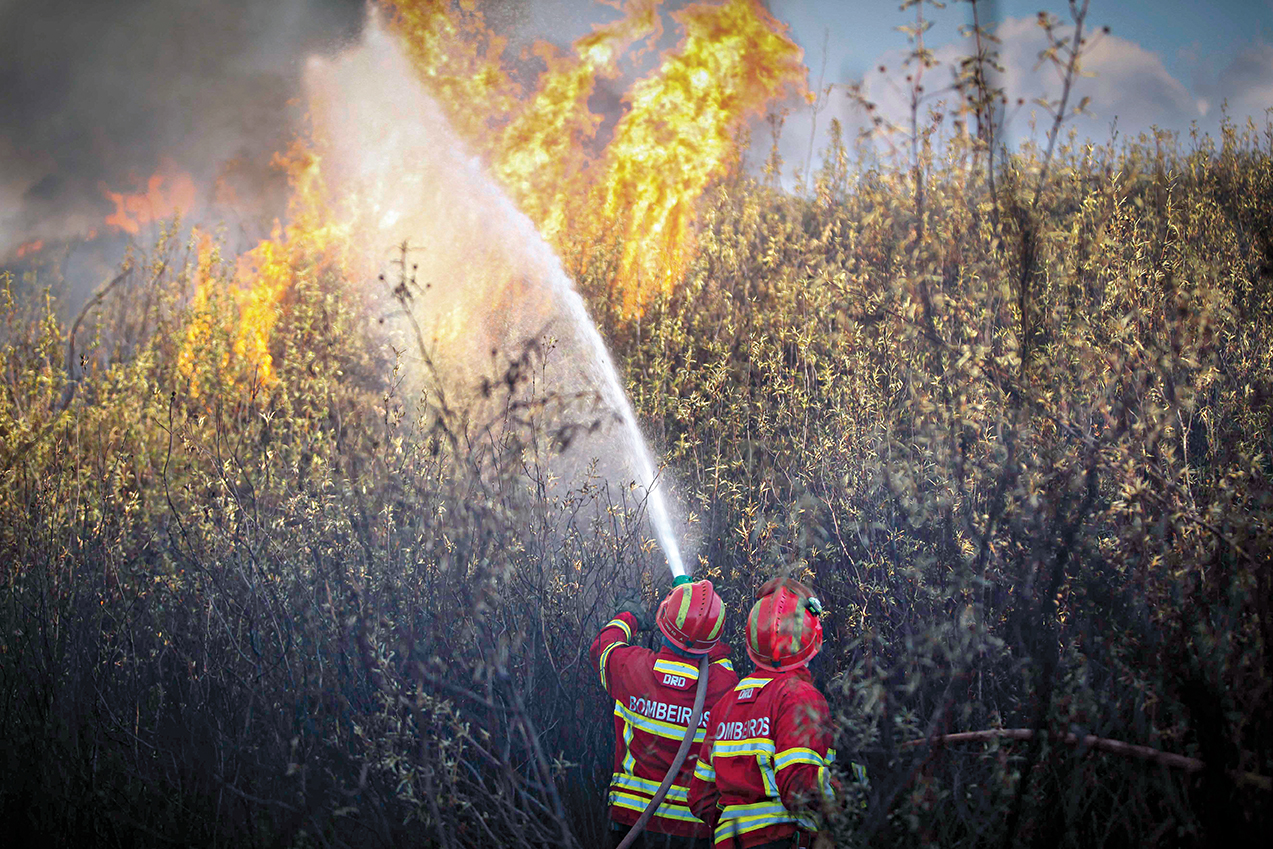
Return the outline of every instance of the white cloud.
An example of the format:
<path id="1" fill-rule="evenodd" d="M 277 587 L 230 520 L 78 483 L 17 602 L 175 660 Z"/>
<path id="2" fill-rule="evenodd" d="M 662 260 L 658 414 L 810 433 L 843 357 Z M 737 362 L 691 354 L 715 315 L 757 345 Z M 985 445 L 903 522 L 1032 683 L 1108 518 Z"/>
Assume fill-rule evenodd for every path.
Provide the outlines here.
<path id="1" fill-rule="evenodd" d="M 1182 131 L 1193 121 L 1204 117 L 1196 97 L 1168 71 L 1159 56 L 1126 39 L 1112 35 L 1096 33 L 1080 61 L 1084 77 L 1076 81 L 1072 102 L 1085 96 L 1092 98 L 1087 109 L 1094 115 L 1079 126 L 1091 133 L 1117 119 L 1119 126 L 1135 133 L 1153 126 Z M 1011 20 L 999 28 L 1004 44 L 1009 90 L 1015 89 L 1029 96 L 1037 92 L 1050 99 L 1058 98 L 1061 85 L 1060 76 L 1050 62 L 1038 67 L 1038 55 L 1046 46 L 1046 36 L 1032 21 Z"/>
<path id="2" fill-rule="evenodd" d="M 1254 118 L 1258 125 L 1262 124 L 1266 109 L 1273 108 L 1273 45 L 1261 42 L 1239 51 L 1213 82 L 1204 83 L 1201 87 L 1209 100 L 1217 104 L 1222 100 L 1227 101 L 1228 115 L 1240 124 L 1248 117 Z"/>
<path id="3" fill-rule="evenodd" d="M 1086 115 L 1074 117 L 1069 124 L 1081 135 L 1102 142 L 1116 120 L 1120 133 L 1137 133 L 1153 127 L 1182 131 L 1206 115 L 1207 106 L 1168 71 L 1160 57 L 1128 39 L 1098 32 L 1084 37 L 1089 41 L 1080 62 L 1082 75 L 1074 81 L 1066 109 L 1073 109 L 1087 96 Z M 1060 98 L 1063 86 L 1062 70 L 1039 56 L 1048 46 L 1046 34 L 1034 19 L 1006 19 L 999 27 L 1001 74 L 998 81 L 1009 99 L 1006 113 L 1009 137 L 1018 141 L 1031 136 L 1041 140 L 1053 120 L 1037 100 L 1054 103 Z M 870 97 L 879 99 L 881 110 L 892 120 L 906 119 L 905 100 L 898 81 L 900 55 L 882 57 L 879 63 L 889 66 L 886 72 L 873 71 L 864 82 Z M 967 41 L 940 46 L 935 52 L 942 66 L 928 71 L 928 77 L 949 84 L 959 59 L 972 52 Z"/>
<path id="4" fill-rule="evenodd" d="M 1266 110 L 1273 106 L 1273 44 L 1257 43 L 1219 61 L 1213 56 L 1205 65 L 1224 69 L 1188 86 L 1172 74 L 1159 55 L 1124 37 L 1098 32 L 1087 34 L 1088 44 L 1081 63 L 1083 74 L 1075 83 L 1068 104 L 1071 109 L 1088 96 L 1087 114 L 1071 118 L 1065 128 L 1099 143 L 1108 140 L 1113 125 L 1124 139 L 1156 128 L 1177 132 L 1185 139 L 1193 125 L 1215 136 L 1224 102 L 1230 119 L 1241 125 L 1250 116 L 1262 127 Z M 1034 18 L 1007 18 L 997 28 L 1003 72 L 998 81 L 1010 99 L 1006 110 L 1007 138 L 1016 143 L 1028 138 L 1042 141 L 1052 120 L 1034 99 L 1057 100 L 1063 84 L 1057 69 L 1049 62 L 1040 63 L 1039 55 L 1047 46 L 1046 34 Z M 910 124 L 909 84 L 904 77 L 914 69 L 903 67 L 906 52 L 898 50 L 877 55 L 860 82 L 864 96 L 878 106 L 874 114 L 902 128 Z M 962 40 L 934 48 L 939 65 L 924 72 L 927 101 L 919 113 L 922 121 L 929 106 L 953 105 L 959 96 L 950 89 L 959 59 L 972 53 L 970 42 Z M 807 106 L 801 105 L 791 110 L 784 129 L 782 151 L 788 172 L 805 163 L 813 117 Z M 870 120 L 840 90 L 819 115 L 815 151 L 825 148 L 830 117 L 840 118 L 849 139 Z"/>

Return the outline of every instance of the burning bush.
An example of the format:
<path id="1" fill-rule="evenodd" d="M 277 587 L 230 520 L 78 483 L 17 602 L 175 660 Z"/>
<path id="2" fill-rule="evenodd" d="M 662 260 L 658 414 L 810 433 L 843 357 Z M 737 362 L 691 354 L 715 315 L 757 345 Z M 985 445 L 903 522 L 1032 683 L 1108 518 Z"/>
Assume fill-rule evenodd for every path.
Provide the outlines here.
<path id="1" fill-rule="evenodd" d="M 837 711 L 840 752 L 868 765 L 870 788 L 850 797 L 832 827 L 841 845 L 1248 843 L 1266 825 L 1271 749 L 1270 487 L 1273 381 L 1269 353 L 1273 152 L 1256 132 L 1233 129 L 1188 151 L 1163 135 L 1105 147 L 1056 146 L 988 160 L 985 133 L 922 131 L 900 161 L 854 167 L 838 135 L 808 196 L 720 172 L 692 213 L 699 225 L 675 284 L 647 297 L 643 314 L 612 288 L 632 244 L 603 238 L 578 245 L 578 283 L 612 344 L 638 415 L 676 477 L 701 544 L 699 566 L 726 599 L 735 646 L 753 590 L 778 571 L 813 584 L 831 612 L 816 672 Z M 639 584 L 653 602 L 665 579 L 645 574 L 653 548 L 633 494 L 594 474 L 562 487 L 547 470 L 604 417 L 578 397 L 545 397 L 531 379 L 559 367 L 540 337 L 466 365 L 483 376 L 468 406 L 431 379 L 426 339 L 388 348 L 343 255 L 351 240 L 311 223 L 275 236 L 240 267 L 222 261 L 214 241 L 165 234 L 147 254 L 136 253 L 69 327 L 5 285 L 0 406 L 0 719 L 6 738 L 0 794 L 8 823 L 54 842 L 485 846 L 599 845 L 610 714 L 585 653 L 617 590 Z M 389 289 L 427 302 L 403 252 Z"/>

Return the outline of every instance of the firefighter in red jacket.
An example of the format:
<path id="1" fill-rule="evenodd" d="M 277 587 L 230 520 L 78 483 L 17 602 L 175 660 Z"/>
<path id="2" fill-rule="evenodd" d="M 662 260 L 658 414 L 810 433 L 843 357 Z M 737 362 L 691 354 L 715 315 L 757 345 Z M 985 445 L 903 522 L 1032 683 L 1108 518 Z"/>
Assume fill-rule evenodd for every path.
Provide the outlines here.
<path id="1" fill-rule="evenodd" d="M 662 646 L 657 652 L 631 644 L 634 631 L 650 627 L 649 615 L 639 601 L 627 601 L 592 643 L 590 654 L 608 694 L 614 699 L 615 751 L 613 774 L 608 797 L 612 846 L 617 846 L 645 809 L 669 769 L 687 729 L 694 702 L 701 657 L 706 654 L 710 659 L 705 707 L 694 741 L 702 742 L 711 717 L 707 708 L 731 690 L 738 680 L 728 657 L 728 647 L 719 642 L 725 610 L 710 581 L 693 582 L 680 577 L 657 612 L 657 626 L 662 635 Z M 642 838 L 647 846 L 692 848 L 709 846 L 710 831 L 688 808 L 687 795 L 696 760 L 695 744 Z"/>
<path id="2" fill-rule="evenodd" d="M 834 757 L 828 703 L 814 686 L 806 665 L 822 644 L 821 606 L 809 588 L 793 580 L 779 578 L 762 586 L 746 625 L 747 651 L 756 669 L 712 707 L 710 727 L 701 748 L 689 795 L 690 808 L 714 830 L 714 846 L 732 848 L 812 846 L 823 806 L 835 798 L 828 767 Z"/>

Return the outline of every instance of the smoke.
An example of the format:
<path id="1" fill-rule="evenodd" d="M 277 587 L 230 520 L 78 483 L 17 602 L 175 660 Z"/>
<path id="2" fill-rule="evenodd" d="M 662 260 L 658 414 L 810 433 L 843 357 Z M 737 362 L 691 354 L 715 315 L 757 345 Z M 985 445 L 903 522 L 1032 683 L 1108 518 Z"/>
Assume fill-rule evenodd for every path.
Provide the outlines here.
<path id="1" fill-rule="evenodd" d="M 221 199 L 238 207 L 239 215 L 274 215 L 283 199 L 283 183 L 268 167 L 273 153 L 286 147 L 297 126 L 303 59 L 314 52 L 329 52 L 359 35 L 365 0 L 116 0 L 48 0 L 38 3 L 4 2 L 0 13 L 0 258 L 26 239 L 72 236 L 98 226 L 113 207 L 103 190 L 135 191 L 167 159 L 209 193 L 220 184 Z"/>
<path id="2" fill-rule="evenodd" d="M 46 0 L 36 3 L 0 0 L 0 261 L 11 259 L 18 245 L 34 239 L 70 238 L 97 229 L 114 208 L 105 191 L 131 193 L 143 190 L 148 176 L 164 170 L 192 175 L 203 203 L 218 205 L 206 218 L 246 229 L 246 241 L 265 234 L 272 220 L 285 212 L 287 181 L 270 163 L 304 127 L 303 66 L 310 55 L 333 55 L 359 38 L 368 0 Z M 509 39 L 508 55 L 525 54 L 541 38 L 564 48 L 599 22 L 620 16 L 620 11 L 596 0 L 496 0 L 481 4 L 489 27 Z M 601 81 L 595 105 L 611 125 L 621 112 L 624 82 Z M 666 0 L 665 14 L 685 5 L 688 0 Z M 525 67 L 532 80 L 539 65 L 533 60 Z"/>

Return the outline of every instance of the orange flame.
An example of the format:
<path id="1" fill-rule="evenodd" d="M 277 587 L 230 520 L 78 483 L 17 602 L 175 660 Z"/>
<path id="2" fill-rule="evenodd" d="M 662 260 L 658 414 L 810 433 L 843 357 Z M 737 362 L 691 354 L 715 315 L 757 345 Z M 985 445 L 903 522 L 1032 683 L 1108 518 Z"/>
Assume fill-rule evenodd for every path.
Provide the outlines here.
<path id="1" fill-rule="evenodd" d="M 795 91 L 802 86 L 805 73 L 801 51 L 754 0 L 733 0 L 722 5 L 695 4 L 674 15 L 686 33 L 678 50 L 665 57 L 657 72 L 639 82 L 630 95 L 631 109 L 620 122 L 607 151 L 607 177 L 600 190 L 602 219 L 616 225 L 622 237 L 621 278 L 625 313 L 637 312 L 653 291 L 669 292 L 692 254 L 694 206 L 713 179 L 723 176 L 736 156 L 734 134 L 747 118 L 761 113 L 771 99 L 789 89 Z"/>
<path id="2" fill-rule="evenodd" d="M 16 257 L 22 258 L 28 255 L 40 252 L 44 246 L 43 240 L 39 239 L 35 239 L 22 244 L 17 249 Z"/>
<path id="3" fill-rule="evenodd" d="M 620 243 L 619 263 L 611 287 L 627 315 L 638 315 L 654 295 L 671 291 L 694 253 L 695 204 L 714 179 L 722 177 L 740 156 L 734 138 L 772 99 L 805 90 L 801 51 L 756 0 L 698 2 L 671 15 L 684 35 L 626 95 L 627 109 L 603 144 L 595 137 L 603 120 L 588 107 L 599 79 L 616 79 L 639 42 L 655 43 L 661 35 L 660 0 L 627 0 L 617 21 L 596 27 L 565 52 L 541 42 L 533 51 L 545 68 L 528 92 L 504 62 L 507 40 L 491 31 L 474 0 L 379 0 L 391 13 L 391 28 L 402 38 L 418 74 L 459 133 L 486 162 L 495 178 L 551 244 L 564 254 L 581 245 Z M 350 256 L 349 226 L 331 215 L 325 205 L 320 160 L 300 144 L 285 159 L 292 187 L 289 222 L 236 261 L 229 348 L 220 364 L 267 386 L 277 380 L 278 366 L 271 344 L 280 312 L 303 267 L 344 267 Z M 128 196 L 107 192 L 117 209 L 106 223 L 135 234 L 142 224 L 194 205 L 194 184 L 166 167 L 149 180 L 146 193 Z M 192 380 L 212 328 L 193 324 L 179 366 Z M 195 307 L 207 304 L 214 274 L 201 249 Z"/>
<path id="4" fill-rule="evenodd" d="M 547 65 L 532 96 L 523 97 L 501 62 L 505 41 L 490 33 L 471 0 L 386 0 L 422 77 L 462 135 L 489 159 L 494 176 L 558 251 L 575 244 L 618 238 L 622 244 L 620 266 L 612 287 L 628 314 L 638 314 L 653 294 L 670 291 L 693 253 L 694 207 L 700 195 L 736 161 L 735 134 L 771 100 L 805 90 L 802 52 L 756 0 L 696 3 L 672 15 L 685 32 L 680 44 L 664 56 L 657 70 L 634 86 L 627 98 L 629 107 L 597 162 L 591 162 L 586 149 L 602 119 L 587 108 L 598 77 L 614 77 L 625 52 L 636 41 L 661 34 L 660 0 L 629 0 L 622 20 L 598 28 L 572 45 L 572 55 L 561 57 L 551 45 L 536 45 L 536 55 Z"/>
<path id="5" fill-rule="evenodd" d="M 171 161 L 164 160 L 157 171 L 147 180 L 145 191 L 132 194 L 114 192 L 103 186 L 102 192 L 115 206 L 115 212 L 106 217 L 104 223 L 117 231 L 138 235 L 144 226 L 178 215 L 184 215 L 194 208 L 198 194 L 194 181 L 189 175 L 177 169 Z"/>
<path id="6" fill-rule="evenodd" d="M 587 101 L 598 77 L 612 78 L 618 74 L 618 58 L 627 47 L 643 38 L 657 39 L 662 30 L 657 10 L 659 0 L 633 0 L 626 18 L 598 28 L 573 44 L 574 56 L 559 56 L 550 44 L 537 43 L 536 52 L 548 69 L 541 75 L 537 93 L 505 127 L 496 152 L 493 174 L 522 210 L 536 223 L 545 239 L 560 246 L 568 217 L 573 218 L 575 213 L 586 214 L 582 208 L 590 190 L 585 171 L 588 161 L 584 145 L 593 138 L 601 118 L 588 110 Z"/>
<path id="7" fill-rule="evenodd" d="M 219 362 L 222 370 L 237 369 L 236 378 L 247 385 L 255 382 L 269 388 L 279 377 L 271 346 L 282 303 L 295 284 L 299 274 L 322 270 L 331 266 L 343 267 L 346 233 L 326 214 L 319 160 L 297 143 L 288 154 L 275 157 L 275 166 L 286 170 L 292 189 L 289 211 L 290 223 L 285 227 L 276 222 L 271 237 L 236 259 L 227 328 L 231 346 Z M 177 366 L 190 381 L 192 395 L 199 396 L 200 353 L 211 337 L 213 327 L 206 317 L 214 286 L 219 282 L 214 267 L 219 256 L 211 239 L 197 230 L 192 234 L 198 238 L 198 259 L 192 321 Z"/>

